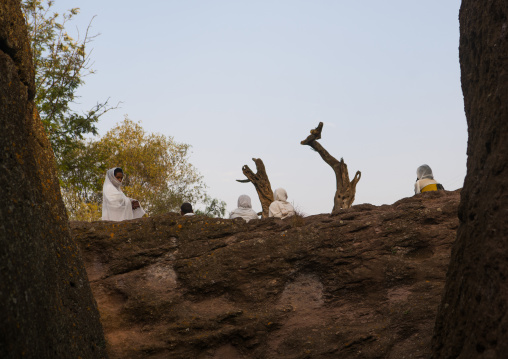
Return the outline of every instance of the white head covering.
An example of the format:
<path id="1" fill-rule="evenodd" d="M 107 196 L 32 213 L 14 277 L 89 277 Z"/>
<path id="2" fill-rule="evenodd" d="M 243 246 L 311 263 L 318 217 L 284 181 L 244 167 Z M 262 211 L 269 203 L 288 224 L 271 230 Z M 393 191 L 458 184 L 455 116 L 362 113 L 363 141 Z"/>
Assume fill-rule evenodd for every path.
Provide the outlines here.
<path id="1" fill-rule="evenodd" d="M 114 175 L 116 167 L 110 169 L 107 171 L 103 187 L 102 220 L 106 220 L 119 221 L 142 217 L 146 213 L 141 207 L 134 210 L 132 208 L 132 200 L 123 193 L 121 189 L 121 182 L 116 179 Z"/>
<path id="2" fill-rule="evenodd" d="M 240 195 L 238 199 L 238 207 L 240 208 L 251 209 L 252 207 L 251 202 L 251 198 L 247 195 Z"/>
<path id="3" fill-rule="evenodd" d="M 230 215 L 231 219 L 235 218 L 240 217 L 247 221 L 247 222 L 252 219 L 258 219 L 257 213 L 253 210 L 252 211 L 251 198 L 247 195 L 241 195 L 238 199 L 238 208 L 233 211 Z"/>
<path id="4" fill-rule="evenodd" d="M 433 174 L 431 168 L 427 165 L 425 164 L 418 167 L 417 172 L 417 176 L 418 180 L 427 179 L 434 179 Z"/>
<path id="5" fill-rule="evenodd" d="M 117 168 L 118 167 L 116 167 L 108 170 L 106 174 L 105 185 L 107 180 L 108 181 L 116 188 L 121 191 L 120 186 L 121 188 L 122 183 L 116 178 L 114 172 Z"/>
<path id="6" fill-rule="evenodd" d="M 286 190 L 282 188 L 277 188 L 274 192 L 274 201 L 280 201 L 286 203 L 287 201 L 288 196 Z"/>

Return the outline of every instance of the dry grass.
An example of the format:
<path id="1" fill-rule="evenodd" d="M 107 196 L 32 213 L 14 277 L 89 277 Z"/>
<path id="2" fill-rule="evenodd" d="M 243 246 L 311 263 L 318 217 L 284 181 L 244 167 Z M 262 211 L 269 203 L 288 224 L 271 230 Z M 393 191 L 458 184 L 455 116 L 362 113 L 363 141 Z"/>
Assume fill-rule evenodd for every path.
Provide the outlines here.
<path id="1" fill-rule="evenodd" d="M 295 215 L 291 217 L 291 226 L 294 227 L 301 227 L 305 225 L 305 217 L 308 215 L 302 211 L 298 206 L 296 206 L 293 204 Z"/>

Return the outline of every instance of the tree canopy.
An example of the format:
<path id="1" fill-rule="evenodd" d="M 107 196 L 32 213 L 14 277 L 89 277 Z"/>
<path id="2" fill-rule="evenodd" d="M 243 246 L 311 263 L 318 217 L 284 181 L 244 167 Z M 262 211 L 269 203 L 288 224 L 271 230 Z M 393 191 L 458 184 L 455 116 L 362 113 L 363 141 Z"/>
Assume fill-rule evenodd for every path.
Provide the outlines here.
<path id="1" fill-rule="evenodd" d="M 36 92 L 35 101 L 38 111 L 51 143 L 59 169 L 68 165 L 67 161 L 73 159 L 67 154 L 76 147 L 86 134 L 97 134 L 96 124 L 101 116 L 113 107 L 108 106 L 108 100 L 98 103 L 88 110 L 80 113 L 72 109 L 73 105 L 77 99 L 76 92 L 80 86 L 84 84 L 84 78 L 93 73 L 92 64 L 87 46 L 96 37 L 89 34 L 91 22 L 86 30 L 75 39 L 71 37 L 67 31 L 66 27 L 79 12 L 79 8 L 73 8 L 61 14 L 51 11 L 55 1 L 49 0 L 22 0 L 21 5 L 27 24 L 33 58 L 35 73 Z"/>
<path id="2" fill-rule="evenodd" d="M 76 165 L 62 172 L 64 198 L 71 219 L 96 220 L 100 218 L 100 205 L 102 201 L 102 187 L 107 169 L 120 166 L 124 172 L 123 191 L 129 197 L 139 200 L 146 212 L 150 215 L 166 213 L 171 211 L 178 212 L 180 205 L 184 202 L 196 203 L 201 202 L 207 206 L 202 213 L 211 216 L 220 216 L 225 214 L 225 202 L 206 196 L 203 179 L 194 166 L 189 163 L 189 155 L 190 145 L 176 142 L 173 138 L 159 134 L 146 132 L 141 125 L 127 118 L 97 140 L 82 141 L 82 145 L 78 147 L 72 152 Z"/>
<path id="3" fill-rule="evenodd" d="M 22 0 L 21 5 L 27 25 L 32 50 L 35 73 L 36 93 L 35 102 L 40 116 L 54 151 L 64 200 L 70 219 L 87 220 L 97 220 L 101 217 L 102 186 L 107 168 L 122 167 L 126 176 L 123 187 L 126 195 L 139 200 L 149 215 L 178 211 L 182 202 L 201 202 L 207 205 L 203 213 L 210 216 L 219 216 L 225 214 L 225 203 L 205 195 L 205 185 L 201 176 L 188 160 L 190 145 L 176 142 L 173 138 L 145 132 L 141 125 L 126 119 L 99 139 L 85 139 L 85 135 L 98 135 L 96 124 L 104 113 L 114 108 L 108 105 L 108 100 L 98 103 L 90 109 L 81 113 L 74 110 L 77 98 L 76 92 L 83 84 L 86 76 L 94 73 L 88 46 L 97 35 L 90 35 L 90 25 L 74 39 L 68 34 L 67 27 L 79 12 L 79 8 L 73 8 L 61 14 L 53 11 L 54 0 Z"/>

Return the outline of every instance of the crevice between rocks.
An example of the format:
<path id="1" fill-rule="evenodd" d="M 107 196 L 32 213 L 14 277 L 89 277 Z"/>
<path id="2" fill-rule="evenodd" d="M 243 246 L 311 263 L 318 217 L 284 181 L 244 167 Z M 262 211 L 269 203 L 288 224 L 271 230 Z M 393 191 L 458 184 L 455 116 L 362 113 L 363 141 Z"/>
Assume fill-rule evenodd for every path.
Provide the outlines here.
<path id="1" fill-rule="evenodd" d="M 28 98 L 29 96 L 28 101 L 33 101 L 35 97 L 35 94 L 30 91 L 30 84 L 25 80 L 23 78 L 21 69 L 19 65 L 19 61 L 17 59 L 17 50 L 9 46 L 5 38 L 0 38 L 0 52 L 2 52 L 6 54 L 12 61 L 16 67 L 18 75 L 20 82 L 27 88 Z M 31 53 L 30 51 L 30 55 L 31 57 Z"/>
<path id="2" fill-rule="evenodd" d="M 8 55 L 15 64 L 17 64 L 17 62 L 15 58 L 16 51 L 8 45 L 6 40 L 4 38 L 0 38 L 0 51 L 1 51 Z"/>

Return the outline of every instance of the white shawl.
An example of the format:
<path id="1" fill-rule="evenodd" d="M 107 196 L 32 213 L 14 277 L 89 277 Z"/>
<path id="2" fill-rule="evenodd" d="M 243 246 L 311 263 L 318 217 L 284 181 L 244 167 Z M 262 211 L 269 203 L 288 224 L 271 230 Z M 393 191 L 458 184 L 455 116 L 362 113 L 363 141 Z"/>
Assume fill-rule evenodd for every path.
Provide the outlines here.
<path id="1" fill-rule="evenodd" d="M 116 168 L 108 169 L 103 187 L 102 220 L 119 221 L 140 218 L 145 214 L 145 211 L 140 207 L 134 210 L 132 208 L 132 203 L 133 199 L 128 198 L 121 190 L 121 182 L 116 179 L 114 175 L 114 171 Z"/>
<path id="2" fill-rule="evenodd" d="M 424 164 L 424 165 L 418 167 L 417 170 L 417 178 L 418 180 L 427 179 L 434 179 L 433 174 L 431 169 L 429 165 Z"/>

